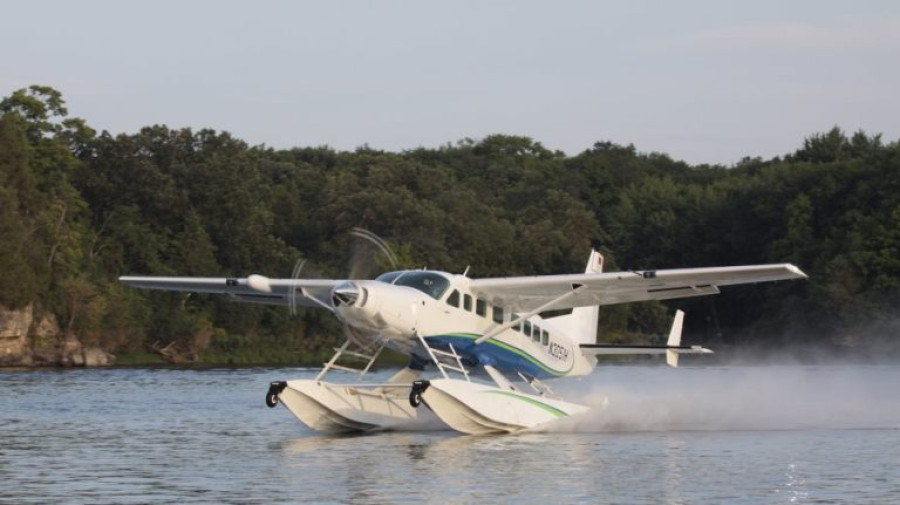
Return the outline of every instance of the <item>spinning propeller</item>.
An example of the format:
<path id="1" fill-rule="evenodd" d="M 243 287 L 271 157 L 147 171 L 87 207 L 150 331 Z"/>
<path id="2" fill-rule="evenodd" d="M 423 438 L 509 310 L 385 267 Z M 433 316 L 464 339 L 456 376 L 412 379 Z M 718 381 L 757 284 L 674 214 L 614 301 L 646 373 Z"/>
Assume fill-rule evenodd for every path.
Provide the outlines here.
<path id="1" fill-rule="evenodd" d="M 330 301 L 332 309 L 342 305 L 353 305 L 359 296 L 359 288 L 352 280 L 371 278 L 379 269 L 383 269 L 385 265 L 377 260 L 380 252 L 389 265 L 390 269 L 394 270 L 398 268 L 399 261 L 397 256 L 386 241 L 376 234 L 368 230 L 355 226 L 350 232 L 350 236 L 356 239 L 352 242 L 349 264 L 347 282 L 341 283 L 332 290 Z M 305 258 L 299 258 L 295 264 L 291 276 L 293 284 L 290 291 L 288 304 L 291 315 L 296 315 L 298 304 L 298 294 L 301 288 L 299 282 L 301 275 L 307 262 Z"/>

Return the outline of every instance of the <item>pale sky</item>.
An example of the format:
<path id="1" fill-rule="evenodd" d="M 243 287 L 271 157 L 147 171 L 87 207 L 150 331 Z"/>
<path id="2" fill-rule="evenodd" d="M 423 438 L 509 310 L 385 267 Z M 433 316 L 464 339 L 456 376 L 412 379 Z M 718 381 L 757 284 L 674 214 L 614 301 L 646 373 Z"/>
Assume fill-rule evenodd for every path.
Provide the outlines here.
<path id="1" fill-rule="evenodd" d="M 225 130 L 253 145 L 264 143 L 275 148 L 325 145 L 348 151 L 364 144 L 391 151 L 430 147 L 495 133 L 530 136 L 547 147 L 574 155 L 602 140 L 635 145 L 640 152 L 658 151 L 689 162 L 731 164 L 746 156 L 772 157 L 796 150 L 805 137 L 836 125 L 848 132 L 882 133 L 886 142 L 900 139 L 900 3 L 895 0 L 799 0 L 624 2 L 500 0 L 410 1 L 93 1 L 44 1 L 0 0 L 0 96 L 31 84 L 45 84 L 62 91 L 72 116 L 84 117 L 94 129 L 130 134 L 149 124 Z"/>

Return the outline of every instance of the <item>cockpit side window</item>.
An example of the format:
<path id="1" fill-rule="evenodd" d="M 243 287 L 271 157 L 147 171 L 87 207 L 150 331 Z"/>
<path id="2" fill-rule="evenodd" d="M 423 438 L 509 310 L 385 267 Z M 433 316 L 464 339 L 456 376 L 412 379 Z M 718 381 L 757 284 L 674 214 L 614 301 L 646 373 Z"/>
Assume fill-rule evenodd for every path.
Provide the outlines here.
<path id="1" fill-rule="evenodd" d="M 447 304 L 458 308 L 460 303 L 460 296 L 459 291 L 453 290 L 451 294 L 448 297 L 446 301 Z"/>

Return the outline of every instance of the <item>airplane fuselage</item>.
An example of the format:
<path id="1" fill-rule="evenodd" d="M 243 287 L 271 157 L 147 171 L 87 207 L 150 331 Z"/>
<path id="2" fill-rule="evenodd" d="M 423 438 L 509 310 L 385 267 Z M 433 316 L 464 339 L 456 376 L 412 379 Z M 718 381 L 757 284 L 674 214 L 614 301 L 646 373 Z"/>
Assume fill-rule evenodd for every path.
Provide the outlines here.
<path id="1" fill-rule="evenodd" d="M 357 337 L 384 344 L 388 347 L 413 357 L 412 366 L 422 366 L 429 361 L 427 351 L 421 343 L 420 336 L 432 347 L 444 350 L 452 349 L 466 366 L 478 372 L 486 364 L 517 379 L 519 374 L 540 379 L 591 373 L 596 364 L 596 358 L 582 354 L 575 342 L 548 320 L 535 315 L 480 342 L 475 341 L 520 316 L 504 308 L 474 296 L 468 288 L 468 277 L 435 271 L 411 270 L 384 274 L 376 280 L 354 281 L 339 285 L 334 290 L 333 301 L 337 318 L 356 330 Z"/>

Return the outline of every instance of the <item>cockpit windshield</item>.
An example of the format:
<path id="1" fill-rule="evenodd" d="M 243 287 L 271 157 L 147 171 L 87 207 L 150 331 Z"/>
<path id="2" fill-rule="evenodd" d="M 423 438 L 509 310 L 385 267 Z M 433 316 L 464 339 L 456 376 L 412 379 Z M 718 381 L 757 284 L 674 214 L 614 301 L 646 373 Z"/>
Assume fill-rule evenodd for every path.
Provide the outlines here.
<path id="1" fill-rule="evenodd" d="M 450 283 L 449 279 L 438 273 L 426 271 L 399 271 L 386 273 L 376 278 L 375 280 L 401 286 L 411 287 L 429 295 L 433 298 L 439 299 L 449 287 Z"/>
<path id="2" fill-rule="evenodd" d="M 377 281 L 384 282 L 389 284 L 393 284 L 396 279 L 407 271 L 394 271 L 392 272 L 387 272 L 378 276 L 375 280 Z"/>

